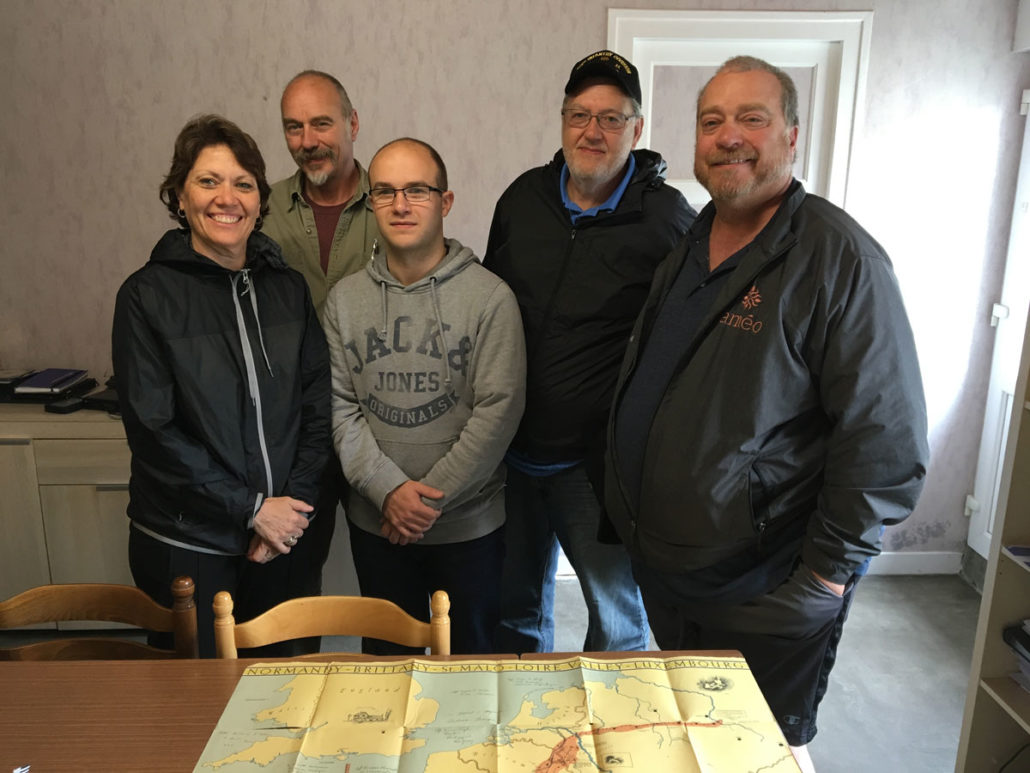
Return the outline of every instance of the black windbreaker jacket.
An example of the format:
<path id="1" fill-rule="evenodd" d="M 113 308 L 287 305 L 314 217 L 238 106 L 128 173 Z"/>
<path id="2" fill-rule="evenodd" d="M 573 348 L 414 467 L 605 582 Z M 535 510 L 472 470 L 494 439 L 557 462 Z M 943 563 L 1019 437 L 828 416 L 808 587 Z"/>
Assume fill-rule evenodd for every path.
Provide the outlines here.
<path id="1" fill-rule="evenodd" d="M 560 149 L 549 164 L 525 172 L 510 185 L 496 204 L 484 265 L 509 283 L 519 302 L 527 343 L 527 397 L 525 413 L 512 447 L 540 462 L 563 462 L 587 458 L 603 447 L 604 431 L 618 370 L 633 323 L 646 298 L 655 269 L 690 226 L 696 214 L 678 190 L 664 183 L 666 166 L 660 155 L 648 150 L 635 150 L 636 171 L 615 211 L 572 223 L 560 196 L 559 183 L 564 157 Z"/>
<path id="2" fill-rule="evenodd" d="M 302 276 L 285 265 L 277 244 L 257 231 L 248 239 L 246 267 L 232 272 L 191 250 L 188 231 L 172 229 L 155 246 L 149 262 L 126 280 L 117 295 L 112 338 L 112 353 L 124 425 L 132 454 L 128 515 L 134 522 L 168 539 L 206 551 L 242 555 L 249 544 L 248 524 L 265 496 L 289 495 L 314 505 L 318 486 L 330 449 L 330 375 L 326 342 Z"/>
<path id="3" fill-rule="evenodd" d="M 647 342 L 655 318 L 690 249 L 709 234 L 714 207 L 704 209 L 688 235 L 658 271 L 622 364 L 609 433 L 605 482 L 607 514 L 635 558 L 655 570 L 675 575 L 707 567 L 756 545 L 777 531 L 804 525 L 803 562 L 823 577 L 844 584 L 867 558 L 880 552 L 882 526 L 898 523 L 910 514 L 922 489 L 928 463 L 927 422 L 922 383 L 912 332 L 890 261 L 879 244 L 842 210 L 805 190 L 796 180 L 776 214 L 748 247 L 700 327 L 684 338 L 679 362 L 651 424 L 640 484 L 640 502 L 630 502 L 613 433 L 624 389 Z"/>

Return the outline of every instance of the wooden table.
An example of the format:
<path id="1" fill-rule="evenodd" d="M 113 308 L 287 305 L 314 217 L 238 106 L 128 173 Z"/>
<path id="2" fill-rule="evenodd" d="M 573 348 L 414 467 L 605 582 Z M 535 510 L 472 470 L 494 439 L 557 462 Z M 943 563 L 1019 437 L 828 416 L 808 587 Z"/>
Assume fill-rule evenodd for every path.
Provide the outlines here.
<path id="1" fill-rule="evenodd" d="M 246 666 L 271 659 L 252 660 L 162 660 L 130 661 L 0 662 L 0 773 L 8 773 L 19 766 L 31 765 L 31 773 L 103 771 L 128 771 L 151 773 L 192 771 Z M 331 653 L 324 660 L 370 660 L 368 656 Z M 451 656 L 426 659 L 456 661 L 467 658 Z M 378 660 L 407 660 L 404 656 L 374 658 Z"/>
<path id="2" fill-rule="evenodd" d="M 54 771 L 192 771 L 248 660 L 159 660 L 155 661 L 0 662 L 0 773 L 8 773 L 20 765 L 31 765 L 32 773 Z"/>
<path id="3" fill-rule="evenodd" d="M 8 773 L 19 766 L 31 764 L 31 773 L 100 771 L 189 772 L 194 768 L 245 667 L 260 660 L 232 660 L 79 661 L 71 662 L 0 662 L 0 773 Z M 327 654 L 325 660 L 369 660 L 365 655 Z M 653 652 L 636 654 L 645 657 L 680 657 L 688 653 Z M 625 658 L 633 653 L 589 653 L 590 657 Z M 691 652 L 690 656 L 739 655 L 731 652 Z M 453 661 L 484 658 L 453 656 L 427 659 Z M 566 653 L 531 657 L 562 658 L 585 653 Z M 403 660 L 407 658 L 378 658 L 374 660 Z"/>

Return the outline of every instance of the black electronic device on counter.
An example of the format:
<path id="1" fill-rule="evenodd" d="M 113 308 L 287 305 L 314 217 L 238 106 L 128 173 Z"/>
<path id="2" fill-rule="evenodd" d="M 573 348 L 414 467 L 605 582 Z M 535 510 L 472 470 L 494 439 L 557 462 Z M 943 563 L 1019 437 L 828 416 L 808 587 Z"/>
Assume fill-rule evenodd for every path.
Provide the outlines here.
<path id="1" fill-rule="evenodd" d="M 117 392 L 112 388 L 105 388 L 83 396 L 84 408 L 105 411 L 112 414 L 117 414 L 120 412 Z"/>
<path id="2" fill-rule="evenodd" d="M 59 414 L 66 414 L 74 412 L 84 407 L 84 400 L 80 397 L 69 397 L 49 402 L 44 407 L 44 411 Z"/>

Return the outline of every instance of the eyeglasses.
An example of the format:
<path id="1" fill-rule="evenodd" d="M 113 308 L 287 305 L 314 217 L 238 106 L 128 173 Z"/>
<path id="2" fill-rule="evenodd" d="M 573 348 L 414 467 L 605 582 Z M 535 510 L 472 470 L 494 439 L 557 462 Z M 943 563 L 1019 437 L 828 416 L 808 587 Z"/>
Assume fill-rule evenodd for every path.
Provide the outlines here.
<path id="1" fill-rule="evenodd" d="M 573 128 L 585 128 L 590 124 L 591 120 L 596 118 L 599 128 L 603 131 L 610 133 L 619 133 L 623 131 L 631 118 L 637 118 L 635 114 L 626 115 L 615 111 L 606 111 L 595 115 L 585 110 L 573 109 L 562 109 L 561 113 L 566 124 Z"/>
<path id="2" fill-rule="evenodd" d="M 397 193 L 401 193 L 409 203 L 423 203 L 429 200 L 432 193 L 443 194 L 442 190 L 433 186 L 423 185 L 414 185 L 403 188 L 379 187 L 372 188 L 369 193 L 369 199 L 374 206 L 381 207 L 391 205 Z"/>

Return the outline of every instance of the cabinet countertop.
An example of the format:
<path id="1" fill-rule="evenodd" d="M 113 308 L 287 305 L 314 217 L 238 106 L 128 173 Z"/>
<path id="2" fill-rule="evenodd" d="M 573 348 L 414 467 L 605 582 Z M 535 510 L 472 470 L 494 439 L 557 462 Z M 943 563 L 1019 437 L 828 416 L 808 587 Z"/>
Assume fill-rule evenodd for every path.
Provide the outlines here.
<path id="1" fill-rule="evenodd" d="M 47 413 L 41 403 L 0 403 L 0 438 L 102 438 L 125 439 L 125 434 L 120 417 L 96 410 L 84 409 L 68 414 Z"/>

